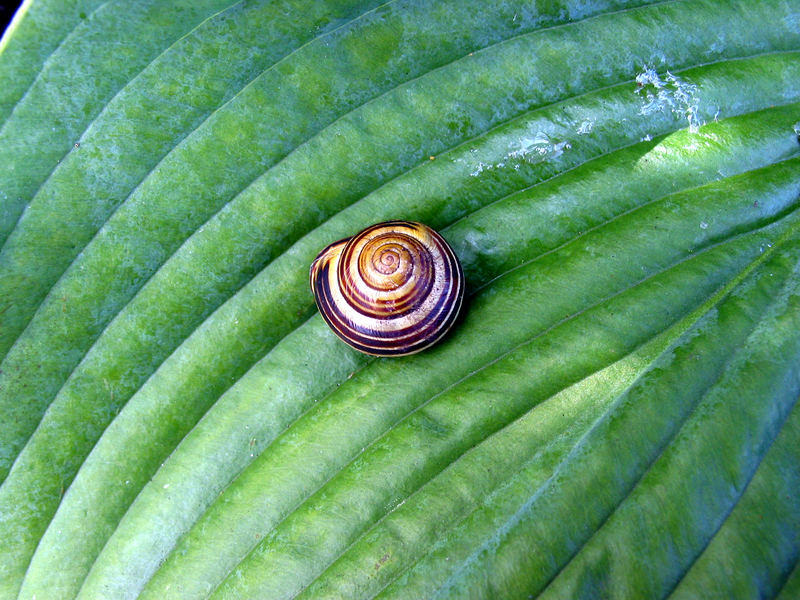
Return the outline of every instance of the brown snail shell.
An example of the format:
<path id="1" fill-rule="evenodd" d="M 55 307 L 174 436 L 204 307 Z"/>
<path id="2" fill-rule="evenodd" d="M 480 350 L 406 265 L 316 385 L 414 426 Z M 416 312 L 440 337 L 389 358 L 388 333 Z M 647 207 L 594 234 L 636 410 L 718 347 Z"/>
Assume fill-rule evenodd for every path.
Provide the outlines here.
<path id="1" fill-rule="evenodd" d="M 455 253 L 441 235 L 423 224 L 406 221 L 388 221 L 371 226 L 352 237 L 338 241 L 323 249 L 313 262 L 310 269 L 311 286 L 320 313 L 336 334 L 345 342 L 360 351 L 377 356 L 398 356 L 418 352 L 433 344 L 445 335 L 455 321 L 462 303 L 464 290 L 463 272 Z"/>

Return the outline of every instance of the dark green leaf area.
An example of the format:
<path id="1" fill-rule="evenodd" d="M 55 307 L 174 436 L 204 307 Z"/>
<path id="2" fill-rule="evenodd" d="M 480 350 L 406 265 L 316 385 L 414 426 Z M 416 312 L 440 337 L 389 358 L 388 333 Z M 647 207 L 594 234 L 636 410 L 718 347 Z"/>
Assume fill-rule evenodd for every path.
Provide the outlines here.
<path id="1" fill-rule="evenodd" d="M 782 588 L 776 597 L 779 600 L 790 600 L 797 597 L 800 592 L 800 564 L 797 557 L 795 557 L 795 566 L 792 572 L 788 576 Z"/>
<path id="2" fill-rule="evenodd" d="M 671 443 L 620 506 L 551 585 L 545 597 L 556 598 L 606 590 L 615 597 L 635 595 L 660 596 L 672 589 L 719 529 L 739 501 L 800 394 L 800 370 L 795 359 L 800 348 L 800 294 L 797 264 L 800 246 L 796 241 L 785 246 L 784 269 L 791 274 L 783 289 L 773 289 L 766 280 L 761 285 L 774 306 L 755 314 L 759 325 L 731 356 L 711 389 L 701 396 L 695 410 Z M 769 576 L 758 567 L 741 574 L 765 592 L 780 582 L 780 571 Z M 622 564 L 607 549 L 611 547 L 637 548 L 639 554 Z M 781 279 L 780 267 L 771 261 L 760 275 L 763 280 Z M 744 291 L 734 297 L 749 313 L 760 308 Z M 790 560 L 791 549 L 775 547 L 777 566 Z M 736 332 L 733 323 L 722 322 L 724 336 Z M 686 371 L 686 377 L 695 377 L 696 370 Z M 605 562 L 607 569 L 597 568 Z"/>

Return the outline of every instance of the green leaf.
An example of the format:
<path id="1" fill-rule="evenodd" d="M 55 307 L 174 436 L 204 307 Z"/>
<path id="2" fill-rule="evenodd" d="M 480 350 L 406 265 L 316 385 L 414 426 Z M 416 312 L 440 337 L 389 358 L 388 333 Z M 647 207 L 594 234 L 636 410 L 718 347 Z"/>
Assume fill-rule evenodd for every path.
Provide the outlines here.
<path id="1" fill-rule="evenodd" d="M 412 1 L 147 1 L 33 0 L 25 3 L 0 43 L 0 549 L 0 599 L 215 598 L 706 598 L 795 597 L 800 583 L 800 407 L 800 6 L 790 0 Z M 307 281 L 309 264 L 322 247 L 375 222 L 396 218 L 422 221 L 442 231 L 462 261 L 469 289 L 464 315 L 442 343 L 418 355 L 394 359 L 367 358 L 340 343 L 316 312 Z"/>

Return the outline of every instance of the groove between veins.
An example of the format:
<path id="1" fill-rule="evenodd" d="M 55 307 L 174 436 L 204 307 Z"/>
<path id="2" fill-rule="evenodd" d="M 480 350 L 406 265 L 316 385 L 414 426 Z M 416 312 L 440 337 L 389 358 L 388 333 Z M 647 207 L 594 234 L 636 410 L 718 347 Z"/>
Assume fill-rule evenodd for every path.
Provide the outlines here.
<path id="1" fill-rule="evenodd" d="M 779 598 L 785 589 L 792 581 L 793 577 L 797 577 L 800 576 L 800 571 L 797 570 L 800 565 L 800 555 L 795 557 L 793 566 L 789 569 L 784 579 L 770 600 L 775 600 Z"/>

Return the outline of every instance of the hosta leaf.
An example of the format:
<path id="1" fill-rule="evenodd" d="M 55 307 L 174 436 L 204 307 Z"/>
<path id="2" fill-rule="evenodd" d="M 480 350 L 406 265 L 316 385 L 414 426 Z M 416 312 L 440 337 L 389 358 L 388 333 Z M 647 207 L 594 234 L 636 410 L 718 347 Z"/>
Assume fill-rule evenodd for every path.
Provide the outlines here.
<path id="1" fill-rule="evenodd" d="M 0 598 L 594 598 L 795 597 L 800 545 L 800 189 L 800 5 L 791 0 L 402 1 L 109 2 L 30 0 L 0 42 L 0 535 Z M 308 285 L 308 265 L 322 247 L 379 220 L 420 220 L 440 230 L 462 260 L 468 284 L 465 313 L 443 343 L 418 355 L 394 359 L 367 358 L 340 343 L 317 313 Z"/>

